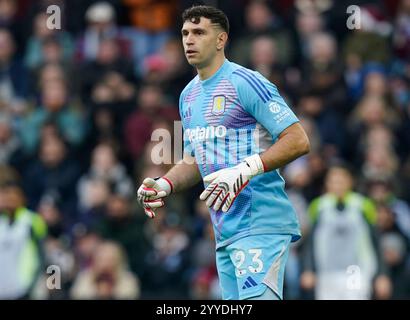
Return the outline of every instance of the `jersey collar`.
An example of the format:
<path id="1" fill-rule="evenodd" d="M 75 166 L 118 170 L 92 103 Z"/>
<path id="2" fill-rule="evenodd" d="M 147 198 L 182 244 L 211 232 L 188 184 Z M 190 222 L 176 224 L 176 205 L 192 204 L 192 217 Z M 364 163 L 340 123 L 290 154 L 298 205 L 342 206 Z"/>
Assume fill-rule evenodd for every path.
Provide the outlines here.
<path id="1" fill-rule="evenodd" d="M 225 58 L 225 60 L 224 62 L 218 70 L 209 78 L 205 80 L 200 80 L 198 77 L 200 84 L 204 87 L 210 86 L 211 84 L 223 74 L 229 63 L 229 60 Z"/>

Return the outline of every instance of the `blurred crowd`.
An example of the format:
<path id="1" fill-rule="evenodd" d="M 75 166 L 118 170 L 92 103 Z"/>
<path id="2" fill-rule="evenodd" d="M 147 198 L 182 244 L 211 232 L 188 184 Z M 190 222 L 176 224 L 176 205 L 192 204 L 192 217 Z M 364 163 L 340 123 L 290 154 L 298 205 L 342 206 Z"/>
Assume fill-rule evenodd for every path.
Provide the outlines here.
<path id="1" fill-rule="evenodd" d="M 231 26 L 227 58 L 259 72 L 274 83 L 301 121 L 310 138 L 312 152 L 282 169 L 289 196 L 297 211 L 303 232 L 303 239 L 293 245 L 286 271 L 285 299 L 399 299 L 410 297 L 410 0 L 345 1 L 327 0 L 231 0 L 209 1 L 164 0 L 0 0 L 0 299 L 217 299 L 221 297 L 215 265 L 213 232 L 207 208 L 198 198 L 202 185 L 171 196 L 166 207 L 159 210 L 156 219 L 149 220 L 135 202 L 136 185 L 145 177 L 162 176 L 171 166 L 153 164 L 150 154 L 158 142 L 151 141 L 152 130 L 163 127 L 174 133 L 174 121 L 179 120 L 178 101 L 181 90 L 196 74 L 186 62 L 180 40 L 181 12 L 195 3 L 216 5 L 227 13 Z M 359 28 L 348 29 L 348 5 L 360 6 Z M 59 24 L 46 8 L 56 4 L 61 10 L 61 28 L 49 28 Z M 58 272 L 48 273 L 47 266 L 58 266 Z M 351 288 L 344 291 L 346 277 Z"/>

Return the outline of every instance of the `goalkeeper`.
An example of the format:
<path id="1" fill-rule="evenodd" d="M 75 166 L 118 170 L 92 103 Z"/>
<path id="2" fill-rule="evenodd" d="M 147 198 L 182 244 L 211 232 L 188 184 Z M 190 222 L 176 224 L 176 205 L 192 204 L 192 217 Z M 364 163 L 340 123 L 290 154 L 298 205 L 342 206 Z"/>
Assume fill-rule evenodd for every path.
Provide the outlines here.
<path id="1" fill-rule="evenodd" d="M 216 262 L 223 299 L 282 299 L 284 272 L 290 243 L 299 239 L 301 235 L 295 212 L 284 190 L 284 181 L 278 169 L 309 151 L 309 141 L 297 118 L 279 94 L 275 86 L 259 74 L 227 60 L 224 53 L 229 31 L 229 23 L 225 14 L 218 9 L 207 6 L 193 6 L 183 13 L 182 41 L 187 62 L 195 67 L 198 74 L 181 92 L 179 108 L 184 131 L 184 158 L 162 177 L 144 179 L 136 194 L 148 217 L 154 218 L 156 209 L 164 205 L 164 199 L 172 193 L 189 188 L 202 180 L 205 188 L 200 197 L 209 208 L 216 241 Z"/>

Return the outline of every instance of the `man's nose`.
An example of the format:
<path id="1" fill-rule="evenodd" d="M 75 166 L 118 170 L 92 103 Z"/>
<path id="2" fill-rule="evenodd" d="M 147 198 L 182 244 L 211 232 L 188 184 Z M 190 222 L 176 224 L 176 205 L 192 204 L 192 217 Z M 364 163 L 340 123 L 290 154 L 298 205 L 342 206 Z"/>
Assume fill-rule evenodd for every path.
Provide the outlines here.
<path id="1" fill-rule="evenodd" d="M 194 43 L 194 39 L 192 35 L 193 34 L 188 34 L 186 37 L 185 41 L 186 45 L 192 45 Z"/>

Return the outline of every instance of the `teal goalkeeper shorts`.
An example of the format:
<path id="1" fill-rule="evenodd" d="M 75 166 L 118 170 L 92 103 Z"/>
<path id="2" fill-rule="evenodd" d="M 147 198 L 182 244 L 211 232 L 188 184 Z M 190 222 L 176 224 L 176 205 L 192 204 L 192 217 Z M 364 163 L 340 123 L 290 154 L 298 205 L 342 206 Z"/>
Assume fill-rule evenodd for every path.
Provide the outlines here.
<path id="1" fill-rule="evenodd" d="M 241 300 L 256 297 L 263 294 L 268 287 L 274 291 L 281 300 L 283 297 L 283 287 L 285 267 L 287 261 L 291 239 L 291 235 L 277 234 L 272 235 L 253 235 L 242 238 L 226 246 L 217 249 L 216 254 L 216 261 L 223 300 Z"/>

